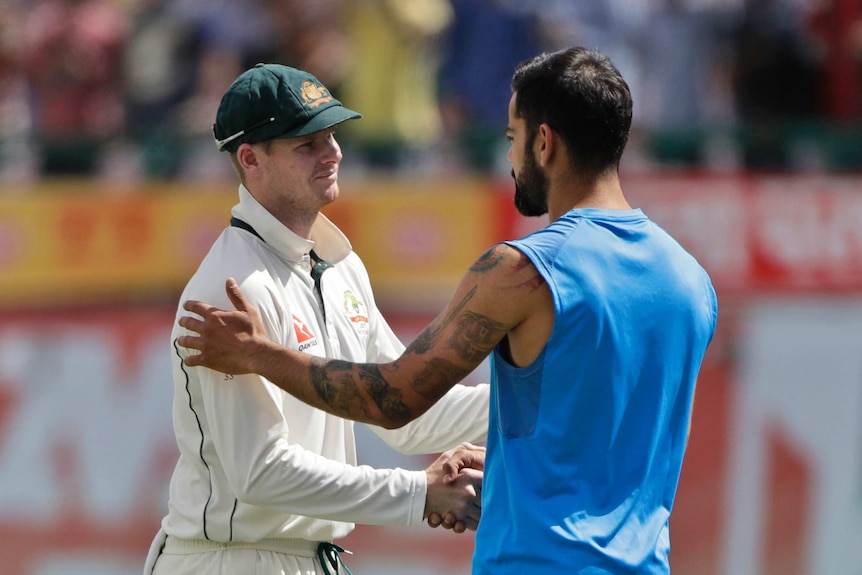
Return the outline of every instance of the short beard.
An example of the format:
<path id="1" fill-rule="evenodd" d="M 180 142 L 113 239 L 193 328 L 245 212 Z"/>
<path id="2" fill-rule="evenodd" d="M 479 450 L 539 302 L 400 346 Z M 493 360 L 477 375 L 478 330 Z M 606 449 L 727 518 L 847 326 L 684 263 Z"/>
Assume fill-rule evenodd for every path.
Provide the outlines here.
<path id="1" fill-rule="evenodd" d="M 515 181 L 515 188 L 514 205 L 519 213 L 528 217 L 535 217 L 542 216 L 548 213 L 548 183 L 546 175 L 537 164 L 534 153 L 528 145 L 525 150 L 523 167 L 519 178 L 512 169 L 512 176 Z"/>

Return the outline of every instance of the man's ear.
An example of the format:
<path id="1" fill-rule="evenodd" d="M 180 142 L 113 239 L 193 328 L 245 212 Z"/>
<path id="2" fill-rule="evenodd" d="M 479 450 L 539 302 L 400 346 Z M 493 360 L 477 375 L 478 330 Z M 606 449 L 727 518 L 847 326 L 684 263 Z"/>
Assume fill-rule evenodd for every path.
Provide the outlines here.
<path id="1" fill-rule="evenodd" d="M 559 135 L 546 123 L 542 123 L 539 127 L 535 142 L 537 163 L 543 167 L 547 167 L 553 159 L 560 145 Z"/>
<path id="2" fill-rule="evenodd" d="M 259 165 L 256 149 L 251 145 L 243 142 L 237 150 L 237 162 L 244 171 L 248 171 L 258 167 Z"/>

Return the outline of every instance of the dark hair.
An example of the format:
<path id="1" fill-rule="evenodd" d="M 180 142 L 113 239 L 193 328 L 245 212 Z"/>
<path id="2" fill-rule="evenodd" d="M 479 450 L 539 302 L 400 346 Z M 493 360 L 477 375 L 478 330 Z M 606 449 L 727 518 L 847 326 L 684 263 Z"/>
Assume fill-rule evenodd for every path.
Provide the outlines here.
<path id="1" fill-rule="evenodd" d="M 515 109 L 516 117 L 525 119 L 529 141 L 532 141 L 541 123 L 546 123 L 563 138 L 567 145 L 571 163 L 585 175 L 597 175 L 611 168 L 617 169 L 629 135 L 632 117 L 632 100 L 629 87 L 608 57 L 595 50 L 575 47 L 548 54 L 543 54 L 521 63 L 515 71 L 512 82 L 512 91 L 516 94 Z"/>

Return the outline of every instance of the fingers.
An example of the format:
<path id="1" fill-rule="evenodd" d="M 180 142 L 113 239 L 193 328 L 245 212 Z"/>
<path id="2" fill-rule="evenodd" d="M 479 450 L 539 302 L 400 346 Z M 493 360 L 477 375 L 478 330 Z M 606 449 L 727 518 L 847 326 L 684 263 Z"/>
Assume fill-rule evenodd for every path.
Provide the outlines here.
<path id="1" fill-rule="evenodd" d="M 454 530 L 458 527 L 465 527 L 463 521 L 458 521 L 453 513 L 450 511 L 445 514 L 441 521 L 441 525 L 445 528 Z"/>
<path id="2" fill-rule="evenodd" d="M 202 360 L 202 356 L 199 354 L 194 354 L 186 356 L 183 360 L 183 363 L 187 366 L 191 367 L 204 366 L 204 364 Z"/>
<path id="3" fill-rule="evenodd" d="M 480 469 L 484 469 L 485 452 L 485 448 L 468 443 L 463 443 L 462 445 L 444 454 L 446 458 L 442 463 L 443 481 L 449 483 L 455 480 L 461 470 L 467 468 Z"/>
<path id="4" fill-rule="evenodd" d="M 478 517 L 475 516 L 465 520 L 460 520 L 451 512 L 447 512 L 445 517 L 437 513 L 432 513 L 428 518 L 428 525 L 433 528 L 442 527 L 457 533 L 463 533 L 469 529 L 475 531 L 478 526 Z"/>
<path id="5" fill-rule="evenodd" d="M 201 338 L 194 336 L 178 336 L 177 341 L 178 345 L 185 348 L 192 349 L 200 351 L 202 348 Z"/>
<path id="6" fill-rule="evenodd" d="M 205 324 L 205 322 L 193 317 L 187 316 L 182 316 L 178 322 L 179 325 L 189 330 L 197 333 L 201 333 Z M 181 341 L 180 343 L 182 346 L 183 344 Z"/>
<path id="7" fill-rule="evenodd" d="M 203 316 L 210 310 L 214 307 L 203 302 L 195 300 L 188 300 L 183 303 L 183 308 L 187 311 Z"/>
<path id="8" fill-rule="evenodd" d="M 234 278 L 231 277 L 226 280 L 226 292 L 229 299 L 234 306 L 238 311 L 247 312 L 253 308 L 250 303 L 244 296 L 238 284 Z"/>
<path id="9" fill-rule="evenodd" d="M 463 519 L 457 519 L 455 515 L 450 512 L 444 517 L 441 526 L 456 533 L 463 533 L 468 530 L 472 531 L 476 531 L 478 527 L 479 517 L 475 515 L 467 516 Z"/>
<path id="10" fill-rule="evenodd" d="M 445 489 L 449 491 L 450 496 L 438 502 L 436 509 L 446 509 L 445 515 L 442 511 L 433 511 L 428 514 L 428 524 L 432 527 L 442 527 L 457 533 L 462 533 L 468 530 L 476 531 L 481 515 L 481 484 L 483 476 L 483 471 L 467 468 L 461 471 L 455 481 L 445 486 Z"/>

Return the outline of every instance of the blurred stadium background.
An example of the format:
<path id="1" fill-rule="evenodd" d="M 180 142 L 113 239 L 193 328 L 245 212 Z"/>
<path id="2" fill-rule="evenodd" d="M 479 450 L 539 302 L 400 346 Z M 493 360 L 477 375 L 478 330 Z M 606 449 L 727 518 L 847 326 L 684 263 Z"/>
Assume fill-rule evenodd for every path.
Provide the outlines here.
<path id="1" fill-rule="evenodd" d="M 675 575 L 860 575 L 862 569 L 862 2 L 855 0 L 300 0 L 0 0 L 0 553 L 3 575 L 128 575 L 140 573 L 147 548 L 166 509 L 168 482 L 176 457 L 170 417 L 169 333 L 180 289 L 226 221 L 237 191 L 228 160 L 215 152 L 210 128 L 221 92 L 240 71 L 258 61 L 279 62 L 310 70 L 365 119 L 338 130 L 345 156 L 341 171 L 342 198 L 325 211 L 347 232 L 369 269 L 381 306 L 402 338 L 409 341 L 436 314 L 466 267 L 492 242 L 522 235 L 545 222 L 524 220 L 513 211 L 503 135 L 510 73 L 517 62 L 538 52 L 575 44 L 596 46 L 611 56 L 632 85 L 636 122 L 623 165 L 623 184 L 630 198 L 698 257 L 712 274 L 721 301 L 719 327 L 699 380 L 690 445 L 672 521 L 672 564 Z M 355 574 L 468 573 L 473 538 L 436 530 L 359 527 L 345 542 Z M 428 459 L 397 456 L 360 431 L 360 457 L 369 464 L 423 468 Z M 469 379 L 485 380 L 484 366 Z"/>

